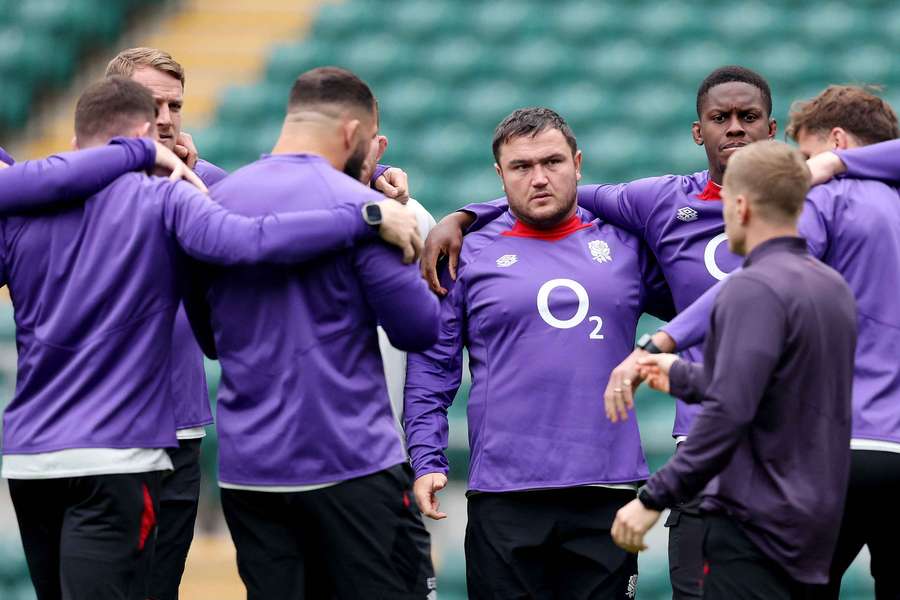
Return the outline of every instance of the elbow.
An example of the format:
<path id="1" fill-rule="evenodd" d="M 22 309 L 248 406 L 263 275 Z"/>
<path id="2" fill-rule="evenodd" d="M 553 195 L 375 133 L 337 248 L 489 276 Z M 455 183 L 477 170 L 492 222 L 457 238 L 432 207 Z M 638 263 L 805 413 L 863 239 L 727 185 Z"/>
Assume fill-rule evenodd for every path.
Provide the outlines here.
<path id="1" fill-rule="evenodd" d="M 412 322 L 407 321 L 395 327 L 389 328 L 383 325 L 391 344 L 399 350 L 407 352 L 420 352 L 431 348 L 438 340 L 440 324 L 436 314 L 432 319 L 417 319 Z"/>

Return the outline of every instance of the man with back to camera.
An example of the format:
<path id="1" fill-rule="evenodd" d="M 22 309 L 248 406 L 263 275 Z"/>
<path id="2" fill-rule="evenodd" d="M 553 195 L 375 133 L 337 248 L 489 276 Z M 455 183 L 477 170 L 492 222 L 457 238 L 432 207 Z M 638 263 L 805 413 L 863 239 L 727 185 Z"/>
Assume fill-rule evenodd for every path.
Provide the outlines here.
<path id="1" fill-rule="evenodd" d="M 379 352 L 376 325 L 381 325 L 396 348 L 418 351 L 432 345 L 437 335 L 438 302 L 412 265 L 404 268 L 397 253 L 379 244 L 369 244 L 294 268 L 229 268 L 213 273 L 206 296 L 214 342 L 223 373 L 217 405 L 217 424 L 220 442 L 219 473 L 223 510 L 237 550 L 238 568 L 250 599 L 358 597 L 422 598 L 436 593 L 429 538 L 411 496 L 412 482 L 406 454 L 394 424 Z M 213 194 L 225 207 L 252 215 L 274 210 L 328 208 L 340 197 L 356 202 L 375 224 L 380 217 L 369 203 L 381 197 L 357 182 L 377 133 L 377 107 L 369 86 L 347 70 L 323 66 L 300 75 L 292 87 L 282 132 L 271 154 L 239 170 L 213 188 Z M 303 188 L 302 199 L 293 193 Z"/>
<path id="2" fill-rule="evenodd" d="M 268 260 L 294 263 L 369 236 L 357 206 L 343 203 L 336 210 L 289 213 L 250 219 L 232 214 L 189 187 L 132 173 L 121 178 L 82 205 L 62 207 L 51 213 L 3 219 L 3 274 L 14 301 L 19 359 L 16 395 L 5 411 L 3 476 L 8 479 L 33 582 L 40 598 L 146 598 L 146 565 L 155 530 L 159 476 L 172 465 L 164 449 L 175 444 L 174 414 L 168 378 L 159 379 L 171 358 L 172 320 L 180 300 L 176 238 L 181 248 L 199 259 L 229 263 Z M 156 113 L 153 100 L 146 88 L 124 78 L 113 77 L 89 87 L 76 106 L 76 140 L 80 148 L 102 145 L 113 135 L 145 136 Z M 72 200 L 65 192 L 92 184 L 108 169 L 104 163 L 85 170 L 84 158 L 106 158 L 115 147 L 103 147 L 13 166 L 0 173 L 0 206 L 10 210 L 50 203 L 51 192 L 59 195 L 58 203 Z M 119 140 L 137 159 L 130 168 L 149 168 L 162 155 L 166 167 L 184 168 L 173 153 L 149 140 Z M 72 166 L 81 167 L 72 183 Z"/>
<path id="3" fill-rule="evenodd" d="M 897 188 L 878 181 L 844 178 L 811 189 L 799 222 L 799 234 L 807 240 L 809 253 L 840 272 L 854 293 L 858 311 L 858 336 L 853 385 L 853 414 L 851 474 L 847 501 L 831 568 L 829 587 L 817 590 L 817 596 L 836 599 L 840 591 L 841 578 L 864 544 L 869 547 L 876 598 L 896 598 L 900 592 L 900 575 L 894 567 L 894 545 L 900 534 L 900 525 L 877 516 L 900 491 L 900 366 L 893 356 L 900 342 L 900 313 L 895 302 L 889 301 L 900 287 L 900 205 Z M 787 131 L 805 155 L 827 159 L 833 149 L 852 163 L 854 149 L 899 137 L 896 114 L 887 102 L 858 86 L 830 86 L 815 98 L 794 104 Z M 667 326 L 679 348 L 700 342 L 709 322 L 709 313 L 722 284 L 717 285 Z M 883 161 L 897 170 L 896 155 L 900 141 L 878 143 Z"/>
<path id="4" fill-rule="evenodd" d="M 639 315 L 646 310 L 665 317 L 672 311 L 670 294 L 650 253 L 634 236 L 598 220 L 575 204 L 582 157 L 571 129 L 557 113 L 545 108 L 517 109 L 496 127 L 493 143 L 496 168 L 510 201 L 510 212 L 465 239 L 459 277 L 442 303 L 441 338 L 431 350 L 409 354 L 405 395 L 405 419 L 408 445 L 416 475 L 416 499 L 426 516 L 441 519 L 436 493 L 446 485 L 447 410 L 461 382 L 463 346 L 468 346 L 473 383 L 468 402 L 471 456 L 466 541 L 467 584 L 470 598 L 620 598 L 633 597 L 637 579 L 637 558 L 615 547 L 609 534 L 613 513 L 633 497 L 637 484 L 648 476 L 636 420 L 621 429 L 607 422 L 595 398 L 610 369 L 631 351 Z"/>
<path id="5" fill-rule="evenodd" d="M 851 395 L 856 339 L 856 308 L 851 290 L 837 272 L 810 256 L 796 227 L 811 180 L 802 155 L 784 143 L 768 141 L 751 144 L 732 157 L 723 187 L 723 212 L 731 250 L 746 257 L 742 270 L 729 278 L 716 300 L 702 364 L 680 360 L 673 354 L 649 355 L 639 360 L 652 387 L 702 402 L 689 436 L 674 457 L 648 480 L 636 499 L 618 511 L 612 534 L 618 545 L 634 553 L 645 548 L 643 537 L 664 509 L 700 493 L 705 528 L 703 597 L 710 599 L 784 599 L 806 597 L 809 585 L 826 583 L 839 530 L 834 525 L 843 511 L 850 465 Z"/>
<path id="6" fill-rule="evenodd" d="M 153 560 L 150 597 L 155 600 L 176 600 L 185 562 L 193 536 L 200 490 L 200 452 L 206 426 L 213 422 L 201 350 L 193 336 L 187 316 L 182 305 L 176 317 L 173 335 L 172 388 L 176 403 L 179 447 L 168 450 L 175 470 L 164 475 L 160 500 L 159 533 Z M 153 95 L 158 109 L 155 125 L 161 143 L 174 152 L 210 187 L 228 175 L 225 171 L 199 157 L 191 136 L 181 129 L 185 79 L 185 70 L 169 53 L 153 48 L 140 47 L 123 50 L 108 63 L 105 76 L 119 75 L 127 77 L 147 87 Z M 397 185 L 405 186 L 405 174 L 395 168 L 388 171 L 383 166 L 372 179 L 386 192 L 396 191 L 386 179 L 395 173 L 404 179 Z"/>

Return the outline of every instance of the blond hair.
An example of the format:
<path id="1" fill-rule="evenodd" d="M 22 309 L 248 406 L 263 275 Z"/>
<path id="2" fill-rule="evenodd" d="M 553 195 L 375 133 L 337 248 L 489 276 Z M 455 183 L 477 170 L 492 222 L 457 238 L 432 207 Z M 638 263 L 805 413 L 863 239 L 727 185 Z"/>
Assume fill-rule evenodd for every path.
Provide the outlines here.
<path id="1" fill-rule="evenodd" d="M 729 160 L 724 179 L 724 187 L 730 196 L 745 195 L 752 204 L 758 208 L 763 219 L 780 223 L 795 222 L 803 208 L 805 199 L 810 187 L 810 172 L 802 155 L 797 150 L 785 143 L 772 140 L 753 142 L 736 152 Z"/>
<path id="2" fill-rule="evenodd" d="M 130 78 L 136 69 L 142 67 L 150 67 L 172 76 L 180 81 L 183 87 L 185 83 L 185 75 L 183 67 L 168 53 L 158 49 L 143 47 L 125 49 L 115 56 L 108 64 L 105 73 L 106 77 L 117 75 Z"/>

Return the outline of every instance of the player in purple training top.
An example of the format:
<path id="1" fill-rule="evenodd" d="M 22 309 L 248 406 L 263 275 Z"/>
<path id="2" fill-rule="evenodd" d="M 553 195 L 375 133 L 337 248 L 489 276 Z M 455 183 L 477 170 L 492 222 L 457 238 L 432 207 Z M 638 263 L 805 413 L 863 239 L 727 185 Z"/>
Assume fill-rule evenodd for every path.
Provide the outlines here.
<path id="1" fill-rule="evenodd" d="M 898 188 L 878 181 L 845 177 L 811 189 L 799 225 L 800 235 L 806 239 L 810 253 L 841 273 L 853 291 L 857 301 L 859 341 L 857 346 L 853 386 L 852 460 L 849 492 L 831 569 L 829 586 L 820 590 L 819 597 L 838 599 L 842 575 L 864 545 L 869 547 L 876 598 L 896 598 L 900 593 L 900 575 L 894 565 L 894 545 L 900 534 L 900 526 L 895 521 L 878 519 L 888 501 L 900 494 L 900 365 L 894 356 L 900 344 L 900 310 L 892 299 L 900 285 L 900 205 Z M 831 86 L 812 100 L 795 105 L 787 131 L 808 157 L 844 150 L 898 138 L 897 115 L 886 102 L 861 88 L 850 86 Z M 717 285 L 665 327 L 679 348 L 699 342 L 709 323 L 709 313 L 722 284 Z M 900 142 L 892 141 L 880 150 L 886 169 L 894 171 L 893 180 L 900 178 L 896 157 Z M 850 149 L 848 162 L 856 166 Z M 892 174 L 882 169 L 882 179 Z"/>
<path id="2" fill-rule="evenodd" d="M 164 477 L 160 502 L 159 531 L 152 572 L 150 597 L 155 600 L 172 600 L 178 598 L 178 588 L 193 535 L 200 489 L 200 449 L 206 426 L 213 422 L 202 356 L 182 305 L 176 317 L 173 336 L 172 391 L 176 399 L 179 447 L 168 451 L 176 469 Z M 148 88 L 154 96 L 158 110 L 155 124 L 160 142 L 181 157 L 201 178 L 208 188 L 227 176 L 226 171 L 198 157 L 191 135 L 181 130 L 185 75 L 184 69 L 169 53 L 153 48 L 138 47 L 123 50 L 107 64 L 106 76 L 118 75 L 128 77 Z M 383 176 L 379 185 L 393 189 Z M 388 176 L 395 174 L 405 177 L 401 170 L 392 169 Z"/>
<path id="3" fill-rule="evenodd" d="M 622 427 L 608 423 L 598 400 L 609 371 L 631 351 L 639 315 L 649 311 L 664 318 L 673 311 L 670 294 L 648 249 L 635 236 L 595 218 L 575 204 L 582 157 L 570 128 L 558 114 L 544 107 L 513 111 L 495 130 L 493 144 L 496 168 L 509 198 L 510 211 L 465 239 L 457 281 L 446 280 L 451 292 L 442 301 L 441 336 L 434 348 L 408 357 L 404 416 L 409 450 L 416 476 L 416 500 L 427 516 L 442 519 L 435 493 L 446 485 L 448 429 L 447 411 L 461 383 L 463 347 L 468 347 L 473 383 L 468 403 L 471 456 L 469 477 L 466 553 L 469 598 L 528 597 L 632 597 L 637 578 L 637 558 L 615 547 L 609 533 L 610 515 L 635 496 L 636 485 L 648 476 L 636 420 Z"/>
<path id="4" fill-rule="evenodd" d="M 287 598 L 426 598 L 435 586 L 428 533 L 412 500 L 412 478 L 404 448 L 395 426 L 378 347 L 377 325 L 381 324 L 394 346 L 411 352 L 429 347 L 437 337 L 438 302 L 413 265 L 404 266 L 397 251 L 375 242 L 330 255 L 296 268 L 262 267 L 221 269 L 213 273 L 206 293 L 215 348 L 223 371 L 217 404 L 220 482 L 223 510 L 237 550 L 238 568 L 251 600 Z M 383 197 L 359 183 L 360 170 L 377 137 L 377 108 L 369 86 L 347 70 L 327 67 L 303 73 L 293 85 L 280 138 L 271 153 L 233 173 L 211 190 L 221 205 L 249 216 L 287 210 L 331 209 L 341 198 L 364 209 L 373 224 L 381 217 L 370 203 Z"/>
<path id="5" fill-rule="evenodd" d="M 372 235 L 356 204 L 343 202 L 331 209 L 246 218 L 230 213 L 190 186 L 139 174 L 126 174 L 84 203 L 68 207 L 85 185 L 68 181 L 73 164 L 108 156 L 113 146 L 13 166 L 0 173 L 0 204 L 6 212 L 56 200 L 56 211 L 6 217 L 0 223 L 2 274 L 14 301 L 19 364 L 15 396 L 4 412 L 3 477 L 8 478 L 29 566 L 39 598 L 146 597 L 146 561 L 153 549 L 160 473 L 172 467 L 164 448 L 175 446 L 175 415 L 170 378 L 158 376 L 171 363 L 172 325 L 181 296 L 182 249 L 195 258 L 227 264 L 267 261 L 295 264 L 321 253 L 345 248 Z M 153 100 L 146 88 L 119 76 L 90 86 L 76 106 L 76 137 L 79 147 L 102 144 L 113 135 L 146 135 L 156 112 Z M 126 159 L 126 169 L 152 167 L 155 157 L 168 155 L 178 168 L 187 169 L 170 151 L 146 139 L 118 142 L 139 160 Z M 89 187 L 109 174 L 109 167 L 102 165 L 81 172 Z"/>
<path id="6" fill-rule="evenodd" d="M 605 221 L 640 236 L 656 257 L 671 289 L 676 309 L 682 310 L 739 264 L 741 259 L 727 249 L 719 191 L 726 165 L 734 151 L 750 142 L 772 138 L 776 131 L 776 122 L 771 117 L 772 100 L 769 85 L 759 74 L 741 67 L 729 66 L 714 70 L 700 84 L 696 98 L 698 118 L 692 129 L 694 141 L 706 149 L 709 169 L 689 175 L 671 175 L 643 179 L 624 184 L 580 186 L 578 204 Z M 702 576 L 702 525 L 695 502 L 672 511 L 667 523 L 669 527 L 670 575 L 676 598 L 696 598 L 700 596 L 699 582 Z M 462 239 L 462 229 L 472 222 L 472 214 L 477 216 L 476 228 L 505 211 L 505 200 L 489 204 L 469 205 L 461 212 L 446 217 L 429 235 L 421 264 L 426 278 L 437 288 L 435 264 L 440 253 L 449 253 L 450 274 L 455 275 L 456 254 Z M 673 434 L 680 442 L 687 433 L 696 407 L 678 402 Z M 611 375 L 607 393 L 631 394 L 631 387 L 622 383 L 621 370 L 617 367 Z M 690 350 L 685 354 L 690 360 L 700 361 L 699 350 Z M 665 349 L 666 335 L 659 333 L 653 340 Z M 633 363 L 641 353 L 636 351 L 629 360 Z"/>
<path id="7" fill-rule="evenodd" d="M 808 598 L 810 585 L 827 583 L 850 472 L 851 397 L 857 329 L 854 294 L 838 272 L 811 257 L 796 227 L 810 184 L 810 173 L 800 152 L 781 142 L 767 141 L 751 144 L 731 159 L 723 190 L 723 212 L 731 250 L 746 257 L 742 271 L 729 277 L 716 301 L 702 364 L 679 360 L 673 353 L 643 357 L 653 387 L 703 403 L 689 436 L 672 459 L 650 478 L 635 500 L 618 512 L 612 533 L 618 544 L 634 552 L 645 548 L 643 537 L 660 516 L 660 511 L 701 492 L 705 528 L 703 597 L 711 600 Z"/>

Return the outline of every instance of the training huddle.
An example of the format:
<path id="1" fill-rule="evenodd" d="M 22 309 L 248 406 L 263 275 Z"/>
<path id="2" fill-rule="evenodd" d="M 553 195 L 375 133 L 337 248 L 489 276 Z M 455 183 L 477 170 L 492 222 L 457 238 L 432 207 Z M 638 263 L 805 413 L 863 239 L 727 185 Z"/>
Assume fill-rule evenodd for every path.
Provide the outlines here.
<path id="1" fill-rule="evenodd" d="M 186 72 L 169 53 L 132 47 L 109 61 L 105 78 L 86 87 L 75 106 L 74 151 L 18 164 L 0 147 L 0 284 L 7 285 L 14 308 L 18 362 L 15 395 L 3 413 L 2 477 L 7 479 L 33 586 L 39 600 L 176 600 L 194 533 L 201 484 L 200 448 L 208 426 L 218 434 L 218 486 L 240 576 L 251 600 L 340 598 L 432 599 L 441 593 L 424 519 L 445 519 L 439 500 L 448 482 L 449 409 L 469 369 L 466 585 L 472 599 L 632 599 L 640 596 L 638 561 L 647 534 L 665 510 L 673 599 L 838 599 L 844 572 L 867 545 L 878 600 L 900 598 L 899 523 L 887 509 L 900 492 L 900 307 L 900 135 L 895 110 L 866 87 L 833 85 L 793 104 L 786 130 L 795 147 L 777 140 L 770 86 L 762 75 L 740 66 L 719 67 L 698 84 L 693 140 L 706 151 L 708 170 L 601 185 L 581 183 L 582 150 L 564 116 L 547 107 L 512 107 L 494 131 L 491 151 L 505 197 L 467 205 L 437 223 L 411 193 L 403 165 L 380 165 L 389 141 L 379 133 L 379 103 L 364 80 L 340 67 L 304 71 L 287 90 L 283 126 L 268 155 L 229 174 L 203 159 L 180 123 Z M 640 384 L 672 395 L 675 455 L 656 473 L 647 468 L 633 397 Z M 222 365 L 213 421 L 204 369 L 204 355 Z M 668 323 L 634 343 L 644 313 Z"/>

